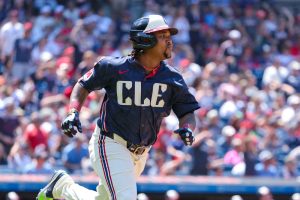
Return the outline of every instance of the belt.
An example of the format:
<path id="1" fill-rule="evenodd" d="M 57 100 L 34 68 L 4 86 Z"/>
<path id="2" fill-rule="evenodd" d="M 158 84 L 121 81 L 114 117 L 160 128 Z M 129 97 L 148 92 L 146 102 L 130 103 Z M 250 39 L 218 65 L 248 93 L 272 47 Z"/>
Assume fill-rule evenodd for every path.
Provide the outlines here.
<path id="1" fill-rule="evenodd" d="M 140 145 L 138 144 L 134 144 L 127 141 L 117 134 L 115 133 L 100 131 L 100 133 L 108 137 L 125 146 L 128 150 L 134 154 L 138 155 L 142 155 L 149 147 Z"/>

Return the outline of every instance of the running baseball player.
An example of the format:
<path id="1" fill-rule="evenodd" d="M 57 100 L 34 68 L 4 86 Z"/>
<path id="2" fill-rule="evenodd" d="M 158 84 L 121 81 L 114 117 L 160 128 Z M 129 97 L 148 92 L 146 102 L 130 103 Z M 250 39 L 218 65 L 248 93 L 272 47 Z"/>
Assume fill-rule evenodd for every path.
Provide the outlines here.
<path id="1" fill-rule="evenodd" d="M 194 140 L 193 131 L 195 127 L 195 120 L 194 111 L 200 107 L 194 97 L 189 91 L 181 75 L 172 67 L 166 64 L 163 60 L 170 58 L 173 45 L 171 36 L 177 34 L 177 29 L 169 27 L 161 15 L 150 15 L 136 20 L 133 24 L 130 31 L 130 39 L 133 45 L 133 51 L 131 55 L 119 58 L 106 57 L 102 59 L 76 83 L 71 94 L 69 114 L 62 123 L 62 129 L 65 135 L 72 137 L 76 136 L 77 131 L 82 132 L 79 114 L 81 107 L 90 92 L 104 88 L 106 92 L 101 108 L 97 125 L 89 143 L 90 159 L 94 170 L 100 178 L 99 184 L 96 191 L 87 189 L 75 183 L 67 173 L 61 170 L 55 172 L 49 183 L 38 194 L 37 200 L 49 199 L 88 200 L 96 199 L 107 200 L 137 200 L 137 194 L 136 179 L 142 172 L 145 166 L 148 153 L 152 145 L 156 140 L 162 119 L 170 114 L 172 109 L 179 120 L 179 129 L 173 131 L 179 134 L 185 145 L 191 145 Z"/>

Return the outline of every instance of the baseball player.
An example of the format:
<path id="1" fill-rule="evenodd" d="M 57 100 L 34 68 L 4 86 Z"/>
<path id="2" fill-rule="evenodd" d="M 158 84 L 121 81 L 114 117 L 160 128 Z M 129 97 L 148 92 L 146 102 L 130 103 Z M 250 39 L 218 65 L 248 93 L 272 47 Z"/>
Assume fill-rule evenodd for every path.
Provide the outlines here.
<path id="1" fill-rule="evenodd" d="M 95 199 L 108 200 L 137 200 L 137 194 L 136 179 L 143 171 L 149 150 L 156 139 L 163 118 L 169 115 L 172 109 L 178 118 L 180 128 L 174 131 L 179 134 L 185 145 L 191 145 L 194 140 L 193 132 L 195 125 L 194 111 L 200 107 L 186 85 L 181 75 L 172 67 L 166 64 L 163 60 L 170 58 L 173 44 L 170 36 L 177 34 L 178 30 L 167 25 L 163 17 L 159 15 L 150 15 L 136 20 L 133 24 L 130 31 L 130 39 L 133 45 L 133 51 L 131 55 L 118 58 L 106 57 L 102 59 L 75 84 L 70 99 L 70 110 L 68 115 L 62 123 L 62 129 L 65 135 L 72 137 L 76 136 L 77 131 L 82 132 L 79 117 L 79 112 L 89 92 L 104 88 L 106 92 L 101 108 L 97 125 L 89 143 L 90 159 L 94 170 L 100 178 L 99 184 L 96 191 L 87 189 L 75 183 L 67 173 L 61 170 L 55 172 L 49 183 L 39 192 L 37 200 L 54 199 L 90 200 Z"/>

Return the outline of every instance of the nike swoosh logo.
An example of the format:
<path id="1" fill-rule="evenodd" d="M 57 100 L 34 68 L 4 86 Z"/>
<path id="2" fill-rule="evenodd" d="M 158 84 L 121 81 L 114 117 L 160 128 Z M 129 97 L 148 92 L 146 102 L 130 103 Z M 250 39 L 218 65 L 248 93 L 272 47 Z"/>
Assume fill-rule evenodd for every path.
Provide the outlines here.
<path id="1" fill-rule="evenodd" d="M 120 70 L 119 69 L 118 74 L 124 74 L 128 72 L 130 70 Z"/>

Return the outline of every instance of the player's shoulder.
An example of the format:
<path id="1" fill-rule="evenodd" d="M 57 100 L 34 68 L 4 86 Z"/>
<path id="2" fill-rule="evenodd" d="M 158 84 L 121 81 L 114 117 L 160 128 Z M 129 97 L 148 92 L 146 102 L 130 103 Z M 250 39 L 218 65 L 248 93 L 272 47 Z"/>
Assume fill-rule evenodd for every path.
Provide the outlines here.
<path id="1" fill-rule="evenodd" d="M 174 67 L 170 65 L 164 61 L 162 63 L 162 67 L 164 68 L 164 72 L 165 71 L 171 75 L 176 76 L 177 76 L 181 77 L 181 73 Z"/>
<path id="2" fill-rule="evenodd" d="M 101 57 L 97 63 L 97 64 L 102 65 L 118 66 L 122 65 L 129 59 L 128 56 L 120 57 L 104 56 L 102 57 Z"/>

